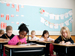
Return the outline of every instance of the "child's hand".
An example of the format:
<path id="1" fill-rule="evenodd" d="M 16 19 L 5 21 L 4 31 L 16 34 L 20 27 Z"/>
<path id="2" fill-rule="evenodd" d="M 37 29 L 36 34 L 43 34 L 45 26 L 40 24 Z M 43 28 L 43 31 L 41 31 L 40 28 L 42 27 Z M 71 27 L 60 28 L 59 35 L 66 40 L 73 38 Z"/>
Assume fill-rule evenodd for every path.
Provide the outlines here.
<path id="1" fill-rule="evenodd" d="M 71 42 L 66 42 L 66 46 L 67 45 L 71 44 Z"/>
<path id="2" fill-rule="evenodd" d="M 24 42 L 21 44 L 25 44 L 25 42 Z"/>
<path id="3" fill-rule="evenodd" d="M 54 43 L 54 40 L 50 41 Z"/>
<path id="4" fill-rule="evenodd" d="M 43 40 L 46 41 L 48 41 L 48 39 Z"/>
<path id="5" fill-rule="evenodd" d="M 22 44 L 20 41 L 16 44 L 18 45 Z"/>
<path id="6" fill-rule="evenodd" d="M 7 41 L 11 40 L 9 39 L 8 37 Z"/>
<path id="7" fill-rule="evenodd" d="M 65 42 L 66 41 L 61 41 L 60 44 L 64 44 Z"/>

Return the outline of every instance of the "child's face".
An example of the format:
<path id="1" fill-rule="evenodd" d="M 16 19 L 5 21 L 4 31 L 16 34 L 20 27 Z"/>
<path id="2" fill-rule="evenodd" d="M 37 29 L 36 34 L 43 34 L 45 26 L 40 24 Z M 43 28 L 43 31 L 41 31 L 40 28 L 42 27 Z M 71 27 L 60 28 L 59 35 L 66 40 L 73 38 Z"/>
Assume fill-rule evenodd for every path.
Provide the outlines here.
<path id="1" fill-rule="evenodd" d="M 21 39 L 25 37 L 27 33 L 26 31 L 22 31 L 20 32 L 19 30 L 19 36 Z"/>
<path id="2" fill-rule="evenodd" d="M 34 37 L 35 37 L 35 32 L 32 32 L 31 36 Z"/>
<path id="3" fill-rule="evenodd" d="M 47 33 L 43 35 L 45 36 L 43 37 L 48 38 L 49 34 Z"/>
<path id="4" fill-rule="evenodd" d="M 69 35 L 68 34 L 64 29 L 62 32 L 62 34 L 65 38 Z"/>
<path id="5" fill-rule="evenodd" d="M 12 30 L 9 30 L 6 32 L 9 37 L 12 35 Z"/>

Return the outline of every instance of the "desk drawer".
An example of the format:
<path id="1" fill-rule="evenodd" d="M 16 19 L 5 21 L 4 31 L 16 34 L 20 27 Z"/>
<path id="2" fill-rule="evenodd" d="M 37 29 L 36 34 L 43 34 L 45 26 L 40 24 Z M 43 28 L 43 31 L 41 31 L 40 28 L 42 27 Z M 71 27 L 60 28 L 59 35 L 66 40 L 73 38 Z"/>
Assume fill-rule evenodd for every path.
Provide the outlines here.
<path id="1" fill-rule="evenodd" d="M 43 48 L 25 48 L 23 49 L 13 49 L 13 52 L 16 53 L 20 53 L 23 52 L 21 53 L 26 52 L 41 52 L 45 49 Z"/>

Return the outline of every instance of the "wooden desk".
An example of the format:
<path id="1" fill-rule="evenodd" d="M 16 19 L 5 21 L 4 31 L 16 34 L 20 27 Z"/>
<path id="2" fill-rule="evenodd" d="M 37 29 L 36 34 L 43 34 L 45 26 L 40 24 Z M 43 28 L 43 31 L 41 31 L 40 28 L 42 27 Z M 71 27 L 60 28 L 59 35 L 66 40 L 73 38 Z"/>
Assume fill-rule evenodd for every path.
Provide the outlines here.
<path id="1" fill-rule="evenodd" d="M 1 56 L 2 56 L 3 50 L 3 45 L 8 43 L 8 41 L 3 41 L 6 39 L 0 39 L 0 48 Z"/>
<path id="2" fill-rule="evenodd" d="M 35 43 L 39 40 L 30 40 L 27 42 L 31 43 Z"/>
<path id="3" fill-rule="evenodd" d="M 54 42 L 47 41 L 43 41 L 33 40 L 29 40 L 29 42 L 40 43 L 45 43 L 45 44 L 49 43 L 53 43 Z"/>
<path id="4" fill-rule="evenodd" d="M 45 52 L 45 56 L 48 56 L 50 53 L 50 48 L 49 50 L 50 46 L 50 43 L 53 43 L 51 42 L 46 41 L 48 42 L 38 41 L 36 41 L 36 43 L 44 45 L 46 45 Z"/>
<path id="5" fill-rule="evenodd" d="M 54 51 L 57 53 L 58 56 L 60 52 L 61 53 L 66 56 L 71 56 L 75 55 L 75 44 L 67 45 L 65 45 L 53 43 L 54 47 Z"/>
<path id="6" fill-rule="evenodd" d="M 52 43 L 53 42 L 45 41 L 37 41 L 35 42 L 42 43 L 46 43 L 44 44 L 48 43 Z"/>
<path id="7" fill-rule="evenodd" d="M 8 50 L 9 48 L 9 52 L 7 50 L 5 51 L 9 53 L 9 55 L 10 56 L 14 56 L 15 54 L 19 55 L 17 54 L 21 55 L 25 54 L 23 55 L 43 55 L 44 53 L 44 48 L 47 46 L 43 45 L 39 45 L 35 44 L 37 45 L 24 46 L 14 45 L 4 45 Z"/>
<path id="8" fill-rule="evenodd" d="M 33 40 L 28 40 L 31 42 L 39 44 L 46 45 L 45 52 L 45 56 L 49 56 L 47 55 L 51 53 L 49 51 L 50 43 L 51 43 L 53 42 L 45 41 L 47 42 L 43 41 L 39 41 Z"/>

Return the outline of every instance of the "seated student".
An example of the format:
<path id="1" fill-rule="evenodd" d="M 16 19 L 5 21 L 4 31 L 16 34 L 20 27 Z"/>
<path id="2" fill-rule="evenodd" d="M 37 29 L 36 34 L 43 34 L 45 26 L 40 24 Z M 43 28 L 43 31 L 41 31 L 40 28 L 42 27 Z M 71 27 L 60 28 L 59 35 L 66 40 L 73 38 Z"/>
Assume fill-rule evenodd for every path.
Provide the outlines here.
<path id="1" fill-rule="evenodd" d="M 44 30 L 42 36 L 39 40 L 40 41 L 49 41 L 54 42 L 54 39 L 50 38 L 49 36 L 49 32 L 46 30 Z M 45 56 L 49 56 L 49 53 L 50 49 L 49 51 L 50 45 L 51 44 L 46 44 L 45 52 Z"/>
<path id="2" fill-rule="evenodd" d="M 25 24 L 24 23 L 20 25 L 18 29 L 19 31 L 19 35 L 15 35 L 8 43 L 10 45 L 15 45 L 26 44 L 27 43 L 26 40 L 25 35 L 26 37 L 26 35 L 29 31 Z"/>
<path id="3" fill-rule="evenodd" d="M 39 40 L 39 38 L 35 36 L 36 32 L 34 30 L 32 31 L 31 32 L 31 37 L 29 37 L 29 40 Z"/>
<path id="4" fill-rule="evenodd" d="M 60 32 L 61 34 L 62 35 L 58 37 L 55 41 L 55 43 L 59 43 L 64 44 L 64 43 L 69 44 L 74 43 L 74 42 L 71 38 L 70 32 L 68 27 L 62 27 Z"/>
<path id="5" fill-rule="evenodd" d="M 2 38 L 3 38 L 7 40 L 8 41 L 14 37 L 14 33 L 13 35 L 12 32 L 13 30 L 11 26 L 7 26 L 6 29 L 6 33 L 2 35 L 1 39 Z"/>
<path id="6" fill-rule="evenodd" d="M 50 38 L 49 36 L 49 32 L 46 30 L 44 30 L 42 36 L 39 40 L 40 41 L 49 41 L 54 42 L 54 39 Z"/>
<path id="7" fill-rule="evenodd" d="M 4 30 L 0 30 L 0 39 L 1 37 L 4 33 Z"/>

